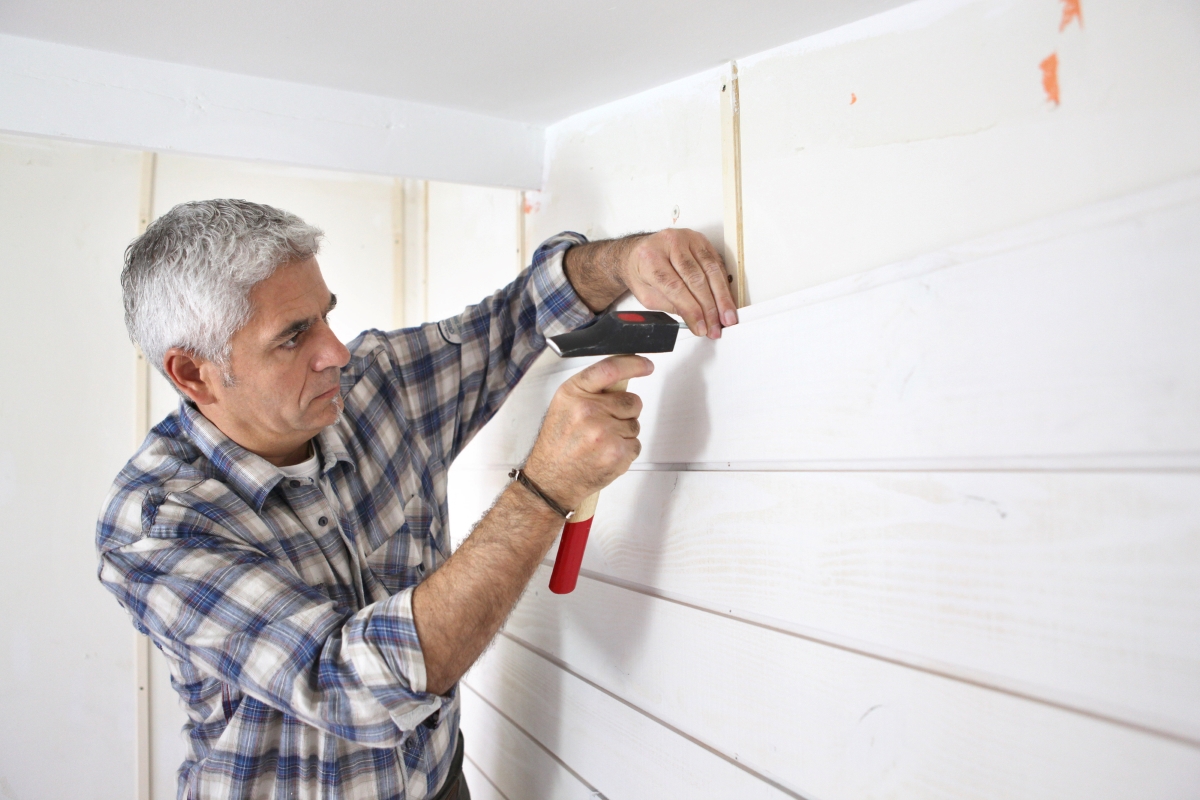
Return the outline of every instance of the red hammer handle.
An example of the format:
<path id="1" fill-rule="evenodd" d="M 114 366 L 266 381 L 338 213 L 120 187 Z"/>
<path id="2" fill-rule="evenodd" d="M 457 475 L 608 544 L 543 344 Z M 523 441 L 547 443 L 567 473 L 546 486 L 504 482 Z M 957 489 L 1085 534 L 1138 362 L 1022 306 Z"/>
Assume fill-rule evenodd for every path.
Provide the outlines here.
<path id="1" fill-rule="evenodd" d="M 581 502 L 571 520 L 565 524 L 561 537 L 549 585 L 550 590 L 557 594 L 566 594 L 572 592 L 576 585 L 599 495 L 598 491 Z M 604 390 L 608 392 L 619 392 L 627 390 L 628 381 L 623 379 Z"/>

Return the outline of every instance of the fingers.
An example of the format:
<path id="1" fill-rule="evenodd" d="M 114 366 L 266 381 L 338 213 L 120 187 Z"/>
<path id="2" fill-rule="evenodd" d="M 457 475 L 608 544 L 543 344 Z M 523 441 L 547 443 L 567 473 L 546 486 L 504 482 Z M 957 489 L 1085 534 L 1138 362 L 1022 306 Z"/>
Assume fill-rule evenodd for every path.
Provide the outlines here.
<path id="1" fill-rule="evenodd" d="M 645 285 L 643 293 L 633 292 L 648 306 L 682 315 L 693 335 L 719 338 L 723 327 L 737 324 L 737 310 L 723 261 L 706 237 L 697 232 L 685 229 L 668 229 L 646 238 L 641 245 L 638 255 L 642 262 L 638 271 Z"/>
<path id="2" fill-rule="evenodd" d="M 579 389 L 589 393 L 600 393 L 621 381 L 650 375 L 655 367 L 650 360 L 642 356 L 632 355 L 622 355 L 620 356 L 611 356 L 589 366 L 571 379 Z"/>
<path id="3" fill-rule="evenodd" d="M 721 325 L 727 327 L 737 324 L 738 320 L 736 303 L 731 290 L 732 280 L 726 269 L 723 259 L 703 235 L 697 234 L 699 240 L 695 245 L 693 252 L 705 273 L 709 287 L 717 307 Z"/>

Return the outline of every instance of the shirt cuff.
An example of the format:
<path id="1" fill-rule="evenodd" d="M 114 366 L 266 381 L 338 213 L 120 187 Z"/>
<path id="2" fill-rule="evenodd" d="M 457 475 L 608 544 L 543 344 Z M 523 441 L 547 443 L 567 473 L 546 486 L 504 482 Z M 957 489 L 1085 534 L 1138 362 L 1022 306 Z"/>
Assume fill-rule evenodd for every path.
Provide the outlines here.
<path id="1" fill-rule="evenodd" d="M 549 238 L 538 247 L 532 259 L 530 281 L 537 312 L 537 331 L 545 338 L 574 330 L 594 319 L 594 315 L 578 295 L 565 274 L 564 261 L 566 252 L 573 246 L 587 243 L 588 239 L 582 234 L 566 231 Z"/>
<path id="2" fill-rule="evenodd" d="M 402 730 L 411 730 L 441 707 L 442 697 L 427 693 L 425 663 L 412 612 L 412 596 L 414 588 L 410 587 L 369 607 L 369 616 L 360 612 L 345 638 L 347 655 L 363 684 L 388 711 L 396 725 Z"/>

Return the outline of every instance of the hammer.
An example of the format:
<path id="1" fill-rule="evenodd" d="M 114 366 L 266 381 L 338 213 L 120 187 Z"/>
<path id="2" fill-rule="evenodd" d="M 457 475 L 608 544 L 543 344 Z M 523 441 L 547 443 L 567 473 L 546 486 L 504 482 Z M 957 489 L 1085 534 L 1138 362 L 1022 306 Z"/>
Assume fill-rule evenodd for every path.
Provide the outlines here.
<path id="1" fill-rule="evenodd" d="M 617 311 L 604 314 L 584 328 L 549 338 L 549 347 L 561 357 L 595 356 L 668 352 L 673 350 L 679 329 L 686 326 L 665 313 L 645 311 Z M 599 494 L 595 493 L 583 500 L 564 526 L 549 586 L 556 595 L 570 593 L 575 588 Z M 626 389 L 628 381 L 622 380 L 607 388 L 605 392 L 620 392 Z"/>

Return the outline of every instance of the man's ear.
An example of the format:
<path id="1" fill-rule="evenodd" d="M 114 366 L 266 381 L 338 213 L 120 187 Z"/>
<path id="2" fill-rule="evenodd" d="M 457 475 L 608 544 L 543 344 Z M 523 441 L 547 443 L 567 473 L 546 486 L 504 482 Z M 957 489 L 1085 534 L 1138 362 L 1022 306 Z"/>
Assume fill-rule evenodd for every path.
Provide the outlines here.
<path id="1" fill-rule="evenodd" d="M 218 400 L 213 380 L 220 381 L 220 371 L 212 369 L 210 363 L 176 347 L 171 347 L 164 356 L 164 369 L 170 379 L 179 390 L 199 406 L 212 404 Z"/>

